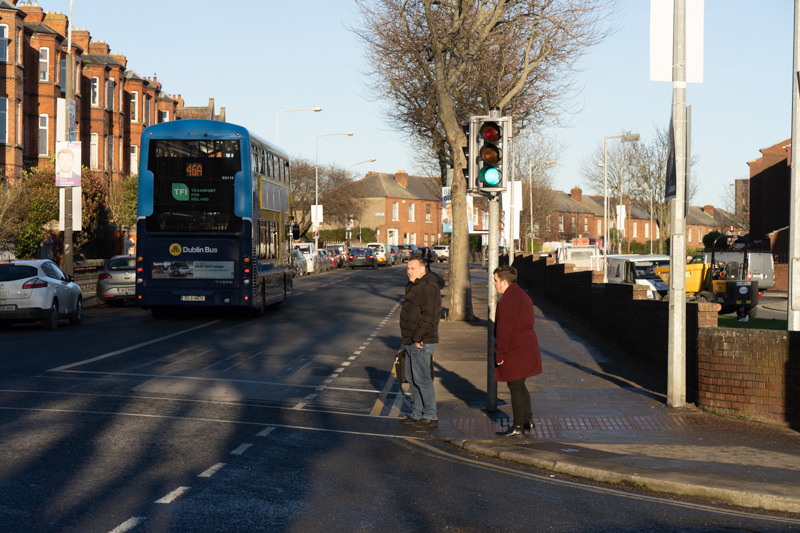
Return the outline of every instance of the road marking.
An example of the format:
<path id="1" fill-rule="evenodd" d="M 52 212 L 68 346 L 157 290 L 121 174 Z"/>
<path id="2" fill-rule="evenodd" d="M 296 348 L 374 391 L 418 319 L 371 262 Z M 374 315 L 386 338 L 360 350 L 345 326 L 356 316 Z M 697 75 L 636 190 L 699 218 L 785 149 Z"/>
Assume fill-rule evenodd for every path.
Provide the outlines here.
<path id="1" fill-rule="evenodd" d="M 218 463 L 198 475 L 198 477 L 203 478 L 210 478 L 224 467 L 227 463 Z"/>
<path id="2" fill-rule="evenodd" d="M 148 341 L 126 348 L 106 353 L 93 358 L 88 359 L 65 365 L 48 370 L 48 372 L 61 372 L 79 366 L 102 360 L 125 353 L 178 336 L 211 326 L 222 321 L 220 320 L 215 320 L 210 322 L 194 327 Z"/>
<path id="3" fill-rule="evenodd" d="M 252 446 L 252 444 L 250 443 L 243 443 L 238 447 L 234 450 L 230 452 L 230 455 L 242 455 L 248 448 Z"/>
<path id="4" fill-rule="evenodd" d="M 171 492 L 165 496 L 155 501 L 155 503 L 164 504 L 170 504 L 190 489 L 190 487 L 181 486 Z"/>
<path id="5" fill-rule="evenodd" d="M 109 532 L 110 533 L 124 533 L 133 530 L 145 521 L 145 517 L 132 517 L 127 520 Z"/>
<path id="6" fill-rule="evenodd" d="M 268 427 L 263 430 L 256 435 L 259 437 L 267 437 L 271 432 L 275 430 L 275 427 Z"/>

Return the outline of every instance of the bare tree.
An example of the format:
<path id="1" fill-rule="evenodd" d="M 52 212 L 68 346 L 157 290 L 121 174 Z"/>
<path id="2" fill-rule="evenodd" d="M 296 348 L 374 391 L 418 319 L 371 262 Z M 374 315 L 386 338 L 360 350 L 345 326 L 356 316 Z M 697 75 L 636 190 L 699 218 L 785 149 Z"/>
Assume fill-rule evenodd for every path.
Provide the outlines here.
<path id="1" fill-rule="evenodd" d="M 443 177 L 448 167 L 454 168 L 452 195 L 454 219 L 451 243 L 449 320 L 472 319 L 469 282 L 466 189 L 463 173 L 466 163 L 461 147 L 465 146 L 467 139 L 461 126 L 470 115 L 486 114 L 495 107 L 514 117 L 516 130 L 520 131 L 554 121 L 566 96 L 574 63 L 585 50 L 603 38 L 600 24 L 614 6 L 614 0 L 487 0 L 478 2 L 463 0 L 356 0 L 362 15 L 362 26 L 354 31 L 366 44 L 375 97 L 390 103 L 385 108 L 389 122 L 411 132 L 415 145 L 433 155 Z"/>
<path id="2" fill-rule="evenodd" d="M 291 173 L 292 181 L 291 186 L 296 222 L 300 227 L 300 233 L 305 234 L 311 227 L 311 206 L 314 205 L 318 180 L 318 194 L 320 203 L 324 206 L 323 218 L 327 224 L 345 227 L 350 217 L 359 218 L 363 209 L 363 202 L 355 195 L 353 190 L 355 186 L 347 169 L 333 165 L 323 165 L 316 168 L 313 162 L 300 158 L 292 159 Z"/>

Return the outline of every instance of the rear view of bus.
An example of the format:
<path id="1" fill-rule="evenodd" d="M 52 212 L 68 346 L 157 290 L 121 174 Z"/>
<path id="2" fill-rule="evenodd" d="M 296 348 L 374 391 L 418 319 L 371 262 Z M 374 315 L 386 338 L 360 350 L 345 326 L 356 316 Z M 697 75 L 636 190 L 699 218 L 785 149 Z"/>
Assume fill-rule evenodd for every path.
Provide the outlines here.
<path id="1" fill-rule="evenodd" d="M 253 172 L 254 153 L 277 149 L 251 137 L 245 128 L 226 123 L 198 120 L 184 120 L 150 126 L 142 135 L 138 198 L 136 300 L 139 306 L 151 309 L 156 316 L 170 310 L 195 307 L 217 307 L 248 308 L 260 314 L 268 305 L 279 304 L 291 290 L 291 275 L 287 282 L 288 249 L 287 234 L 283 229 L 288 225 L 288 163 L 284 180 L 273 179 L 269 186 L 278 191 L 274 196 L 287 198 L 285 207 L 280 201 L 268 211 L 262 208 L 261 192 L 268 184 Z M 271 172 L 279 178 L 283 173 Z"/>

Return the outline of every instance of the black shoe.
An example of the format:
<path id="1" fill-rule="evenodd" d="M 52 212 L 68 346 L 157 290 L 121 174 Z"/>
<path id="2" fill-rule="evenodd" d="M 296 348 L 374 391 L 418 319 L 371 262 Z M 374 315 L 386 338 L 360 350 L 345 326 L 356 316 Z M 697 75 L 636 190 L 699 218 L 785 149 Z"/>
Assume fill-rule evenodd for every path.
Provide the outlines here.
<path id="1" fill-rule="evenodd" d="M 532 418 L 529 421 L 523 424 L 523 429 L 525 430 L 534 431 L 536 426 Z"/>
<path id="2" fill-rule="evenodd" d="M 416 427 L 422 429 L 433 429 L 438 427 L 438 420 L 431 419 L 425 418 L 421 418 L 413 425 Z"/>
<path id="3" fill-rule="evenodd" d="M 405 416 L 401 418 L 400 418 L 399 422 L 400 424 L 409 425 L 417 425 L 420 421 L 422 419 L 417 419 L 409 416 Z"/>
<path id="4" fill-rule="evenodd" d="M 524 434 L 523 428 L 519 426 L 510 426 L 507 430 L 500 432 L 496 432 L 496 435 L 505 437 L 516 436 L 520 436 Z"/>

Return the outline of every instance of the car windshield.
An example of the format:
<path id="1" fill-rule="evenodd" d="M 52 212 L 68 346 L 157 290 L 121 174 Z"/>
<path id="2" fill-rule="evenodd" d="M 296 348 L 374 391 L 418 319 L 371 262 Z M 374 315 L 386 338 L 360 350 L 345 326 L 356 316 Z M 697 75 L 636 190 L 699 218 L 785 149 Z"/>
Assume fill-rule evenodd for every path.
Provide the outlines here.
<path id="1" fill-rule="evenodd" d="M 656 260 L 652 261 L 640 261 L 634 262 L 634 266 L 636 277 L 639 279 L 660 279 L 656 272 L 656 268 L 664 266 L 669 266 L 669 260 Z"/>
<path id="2" fill-rule="evenodd" d="M 32 265 L 2 264 L 0 264 L 0 281 L 13 281 L 32 277 L 37 275 L 38 271 L 37 267 Z"/>

